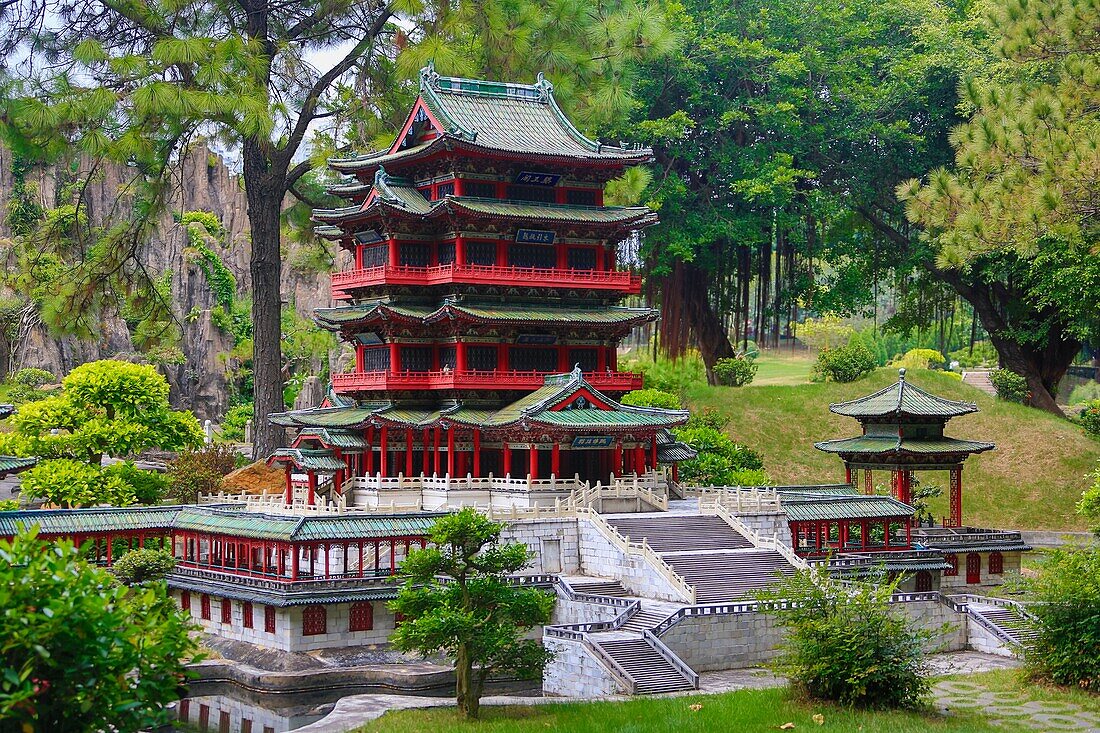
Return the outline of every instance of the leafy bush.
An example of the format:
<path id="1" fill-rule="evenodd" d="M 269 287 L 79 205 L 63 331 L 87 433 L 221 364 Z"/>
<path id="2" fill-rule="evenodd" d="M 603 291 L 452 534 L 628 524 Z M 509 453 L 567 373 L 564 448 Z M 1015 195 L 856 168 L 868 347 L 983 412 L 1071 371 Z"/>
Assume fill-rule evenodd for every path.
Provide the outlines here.
<path id="1" fill-rule="evenodd" d="M 860 342 L 855 342 L 846 346 L 822 350 L 819 354 L 811 373 L 811 380 L 816 381 L 830 381 L 846 383 L 855 381 L 871 373 L 876 367 L 876 362 L 874 357 L 868 349 Z"/>
<path id="2" fill-rule="evenodd" d="M 942 354 L 932 349 L 916 348 L 906 352 L 904 356 L 894 362 L 891 366 L 902 367 L 909 369 L 942 369 L 946 362 Z"/>
<path id="3" fill-rule="evenodd" d="M 710 428 L 717 431 L 723 430 L 730 420 L 729 416 L 712 407 L 704 407 L 703 409 L 692 413 L 687 423 L 684 427 L 688 429 L 701 428 Z"/>
<path id="4" fill-rule="evenodd" d="M 232 407 L 228 410 L 221 423 L 220 430 L 223 438 L 228 441 L 239 442 L 243 441 L 245 437 L 245 428 L 248 421 L 252 419 L 253 413 L 253 403 L 249 402 Z"/>
<path id="5" fill-rule="evenodd" d="M 113 571 L 118 580 L 128 586 L 140 585 L 149 581 L 163 580 L 176 567 L 176 560 L 172 553 L 165 549 L 142 548 L 126 552 L 114 563 Z"/>
<path id="6" fill-rule="evenodd" d="M 11 378 L 11 382 L 28 387 L 37 388 L 47 384 L 55 383 L 57 381 L 55 376 L 50 372 L 46 370 L 38 368 L 24 368 L 16 372 Z"/>
<path id="7" fill-rule="evenodd" d="M 1078 513 L 1090 520 L 1092 530 L 1100 537 L 1100 465 L 1097 470 L 1088 477 L 1093 480 L 1093 484 L 1083 492 L 1082 497 L 1077 506 Z"/>
<path id="8" fill-rule="evenodd" d="M 136 500 L 142 504 L 156 504 L 160 502 L 168 487 L 168 479 L 160 473 L 139 468 L 129 461 L 125 461 L 108 466 L 102 470 L 103 475 L 117 477 L 132 487 Z"/>
<path id="9" fill-rule="evenodd" d="M 884 708 L 916 708 L 922 706 L 930 691 L 930 683 L 926 677 L 922 645 L 932 637 L 930 633 L 911 629 L 904 615 L 890 613 L 890 599 L 900 581 L 845 583 L 808 571 L 798 571 L 768 591 L 757 594 L 767 610 L 788 631 L 775 666 L 801 692 L 812 698 L 852 706 Z"/>
<path id="10" fill-rule="evenodd" d="M 0 501 L 0 512 L 5 511 L 14 511 L 20 509 L 19 501 L 16 499 L 5 499 Z"/>
<path id="11" fill-rule="evenodd" d="M 198 450 L 186 450 L 180 453 L 175 460 L 170 463 L 168 469 L 168 479 L 169 483 L 167 495 L 180 503 L 187 504 L 197 503 L 199 494 L 216 493 L 222 489 L 223 477 L 234 470 L 236 466 L 236 451 L 230 446 L 222 444 L 213 444 Z"/>
<path id="12" fill-rule="evenodd" d="M 1100 548 L 1083 549 L 1057 549 L 1049 551 L 1036 576 L 1022 578 L 1019 582 L 1030 600 L 1037 601 L 1028 608 L 1037 618 L 1037 635 L 1024 651 L 1026 669 L 1033 678 L 1083 689 L 1093 693 L 1100 692 Z"/>
<path id="13" fill-rule="evenodd" d="M 681 409 L 680 399 L 674 394 L 656 389 L 643 389 L 629 392 L 622 397 L 620 401 L 623 405 L 642 407 L 650 407 L 666 409 Z"/>
<path id="14" fill-rule="evenodd" d="M 1068 402 L 1069 405 L 1080 405 L 1087 402 L 1100 401 L 1100 382 L 1091 381 L 1086 383 L 1077 385 L 1072 390 Z"/>
<path id="15" fill-rule="evenodd" d="M 990 379 L 996 391 L 998 397 L 1006 401 L 1026 404 L 1030 399 L 1030 392 L 1025 378 L 1021 375 L 1006 369 L 999 369 L 990 372 Z"/>
<path id="16" fill-rule="evenodd" d="M 699 454 L 696 458 L 680 463 L 679 478 L 689 485 L 735 485 L 746 482 L 756 485 L 768 482 L 767 477 L 762 471 L 763 461 L 759 454 L 746 446 L 736 443 L 727 435 L 714 427 L 682 427 L 675 431 L 677 438 L 695 449 Z M 748 474 L 743 471 L 760 471 L 760 474 Z"/>
<path id="17" fill-rule="evenodd" d="M 759 365 L 752 359 L 747 356 L 738 357 L 721 359 L 716 361 L 713 367 L 713 372 L 719 385 L 738 387 L 752 383 Z"/>
<path id="18" fill-rule="evenodd" d="M 950 361 L 957 361 L 962 368 L 985 367 L 997 366 L 999 357 L 994 346 L 988 341 L 979 341 L 974 344 L 973 352 L 968 346 L 949 352 Z"/>
<path id="19" fill-rule="evenodd" d="M 639 372 L 643 373 L 643 383 L 645 388 L 650 388 L 681 395 L 690 388 L 706 384 L 706 371 L 702 360 L 696 352 L 690 352 L 681 359 L 675 360 L 660 358 L 655 362 L 645 358 L 624 360 L 619 363 L 619 370 Z"/>
<path id="20" fill-rule="evenodd" d="M 1100 399 L 1085 403 L 1079 414 L 1079 419 L 1084 428 L 1087 433 L 1096 437 L 1100 437 Z"/>
<path id="21" fill-rule="evenodd" d="M 119 476 L 106 474 L 104 470 L 85 462 L 63 458 L 41 461 L 34 467 L 20 474 L 23 496 L 40 499 L 47 503 L 66 508 L 82 507 L 103 504 L 115 506 L 126 506 L 134 504 L 137 500 L 134 488 Z"/>

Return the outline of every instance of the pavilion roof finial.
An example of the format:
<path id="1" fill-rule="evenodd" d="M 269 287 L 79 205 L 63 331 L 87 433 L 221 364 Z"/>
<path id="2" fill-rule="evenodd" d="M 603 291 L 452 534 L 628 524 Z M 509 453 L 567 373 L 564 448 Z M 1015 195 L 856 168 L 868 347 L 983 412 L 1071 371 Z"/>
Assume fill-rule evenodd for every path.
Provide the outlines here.
<path id="1" fill-rule="evenodd" d="M 905 381 L 906 370 L 904 367 L 900 367 L 902 368 L 899 368 L 899 381 Z"/>

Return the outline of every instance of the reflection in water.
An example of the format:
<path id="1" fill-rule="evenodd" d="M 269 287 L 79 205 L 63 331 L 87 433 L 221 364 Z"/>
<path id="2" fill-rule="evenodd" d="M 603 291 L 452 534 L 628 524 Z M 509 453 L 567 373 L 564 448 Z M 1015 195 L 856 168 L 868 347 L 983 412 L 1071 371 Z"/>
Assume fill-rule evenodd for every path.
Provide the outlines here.
<path id="1" fill-rule="evenodd" d="M 225 695 L 187 697 L 177 703 L 177 717 L 180 723 L 175 730 L 184 731 L 201 731 L 205 733 L 283 733 L 300 728 L 321 719 L 325 714 L 314 708 L 269 709 L 250 701 L 246 701 Z"/>

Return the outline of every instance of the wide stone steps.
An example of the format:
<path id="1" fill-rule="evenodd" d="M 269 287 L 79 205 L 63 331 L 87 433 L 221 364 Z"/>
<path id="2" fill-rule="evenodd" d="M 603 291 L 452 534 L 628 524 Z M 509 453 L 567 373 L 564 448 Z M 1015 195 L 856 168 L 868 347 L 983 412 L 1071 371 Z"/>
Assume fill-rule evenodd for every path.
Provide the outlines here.
<path id="1" fill-rule="evenodd" d="M 1010 638 L 1020 644 L 1025 644 L 1037 637 L 1038 632 L 1027 618 L 1023 617 L 1014 609 L 997 607 L 989 609 L 979 609 L 971 608 L 972 612 L 979 615 L 999 628 Z"/>
<path id="2" fill-rule="evenodd" d="M 607 517 L 606 521 L 621 534 L 628 537 L 632 542 L 641 542 L 643 537 L 651 548 L 658 553 L 692 550 L 724 550 L 748 548 L 753 547 L 752 542 L 735 530 L 719 517 L 708 515 L 680 515 L 656 514 L 651 516 L 631 517 Z"/>
<path id="3" fill-rule="evenodd" d="M 619 628 L 623 631 L 641 632 L 644 630 L 652 630 L 670 614 L 657 611 L 647 610 L 643 608 Z"/>
<path id="4" fill-rule="evenodd" d="M 992 396 L 996 396 L 996 390 L 991 381 L 989 370 L 971 370 L 969 371 L 964 371 L 962 375 L 962 380 L 964 383 L 974 387 Z"/>
<path id="5" fill-rule="evenodd" d="M 596 643 L 635 681 L 637 694 L 653 694 L 694 689 L 692 683 L 680 673 L 678 669 L 662 656 L 642 638 L 601 640 Z"/>
<path id="6" fill-rule="evenodd" d="M 610 581 L 601 581 L 569 583 L 569 587 L 576 593 L 594 595 L 622 597 L 629 595 L 628 591 L 616 580 Z"/>
<path id="7" fill-rule="evenodd" d="M 695 587 L 697 604 L 724 603 L 750 599 L 753 593 L 779 582 L 780 576 L 793 574 L 795 569 L 782 555 L 774 551 L 758 550 L 746 552 L 716 552 L 692 554 L 663 554 L 662 558 L 687 582 Z"/>

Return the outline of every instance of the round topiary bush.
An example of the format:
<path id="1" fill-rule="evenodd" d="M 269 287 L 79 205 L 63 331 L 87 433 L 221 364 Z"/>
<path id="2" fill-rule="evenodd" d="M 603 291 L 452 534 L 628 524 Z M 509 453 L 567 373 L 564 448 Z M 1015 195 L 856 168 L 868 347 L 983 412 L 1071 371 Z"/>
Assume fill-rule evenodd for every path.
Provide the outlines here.
<path id="1" fill-rule="evenodd" d="M 1025 404 L 1030 400 L 1030 393 L 1025 377 L 1007 369 L 999 369 L 990 372 L 990 380 L 998 395 L 1002 400 Z"/>
<path id="2" fill-rule="evenodd" d="M 627 406 L 660 408 L 665 409 L 681 409 L 680 399 L 675 394 L 657 389 L 649 388 L 650 389 L 635 390 L 627 393 L 620 399 L 620 403 Z"/>
<path id="3" fill-rule="evenodd" d="M 1085 430 L 1090 435 L 1100 438 L 1100 398 L 1086 403 L 1082 408 L 1079 414 L 1079 419 Z"/>
<path id="4" fill-rule="evenodd" d="M 718 359 L 713 366 L 713 372 L 719 385 L 738 387 L 751 383 L 755 376 L 758 366 L 755 361 L 747 356 L 737 356 L 737 357 Z"/>
<path id="5" fill-rule="evenodd" d="M 874 355 L 860 342 L 853 342 L 846 346 L 828 349 L 824 349 L 820 352 L 812 370 L 811 378 L 815 381 L 831 381 L 843 383 L 853 382 L 871 373 L 877 365 Z"/>

